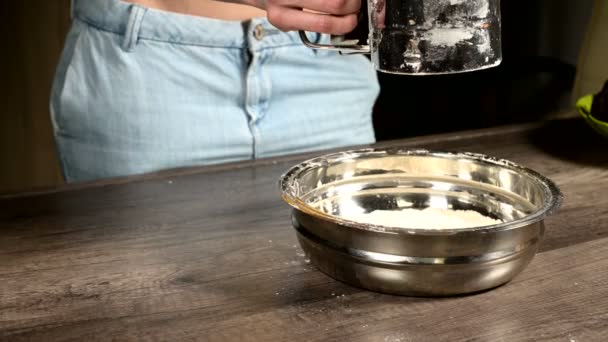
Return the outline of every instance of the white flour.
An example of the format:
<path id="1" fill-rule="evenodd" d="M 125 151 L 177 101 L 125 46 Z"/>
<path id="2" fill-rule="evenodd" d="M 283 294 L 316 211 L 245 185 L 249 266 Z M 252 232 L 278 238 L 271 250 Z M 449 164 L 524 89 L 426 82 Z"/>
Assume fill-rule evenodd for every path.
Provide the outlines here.
<path id="1" fill-rule="evenodd" d="M 489 8 L 489 1 L 482 1 L 477 9 L 477 10 L 473 15 L 474 17 L 481 18 L 486 18 L 489 14 L 490 9 Z"/>
<path id="2" fill-rule="evenodd" d="M 441 13 L 445 10 L 446 2 L 438 0 L 430 0 L 424 3 L 424 9 L 426 20 L 425 26 L 429 30 L 423 34 L 422 38 L 434 46 L 441 47 L 452 47 L 459 43 L 470 41 L 477 35 L 479 36 L 476 42 L 469 42 L 472 44 L 476 44 L 480 53 L 486 53 L 491 49 L 489 32 L 485 29 L 480 29 L 470 21 L 471 17 L 478 19 L 487 18 L 490 13 L 489 0 L 449 0 L 449 5 L 463 7 L 466 3 L 466 7 L 459 10 L 447 17 L 448 24 L 438 25 L 436 22 Z"/>
<path id="3" fill-rule="evenodd" d="M 350 215 L 344 218 L 354 221 L 364 223 L 391 227 L 404 228 L 437 229 L 451 229 L 476 227 L 494 225 L 503 222 L 482 215 L 475 211 L 454 210 L 434 208 L 428 208 L 423 210 L 411 209 L 406 209 L 398 211 L 378 210 L 368 213 Z"/>
<path id="4" fill-rule="evenodd" d="M 427 38 L 432 44 L 440 46 L 453 46 L 460 42 L 473 38 L 474 34 L 474 29 L 465 27 L 461 28 L 444 28 L 439 27 L 432 29 L 427 32 Z"/>

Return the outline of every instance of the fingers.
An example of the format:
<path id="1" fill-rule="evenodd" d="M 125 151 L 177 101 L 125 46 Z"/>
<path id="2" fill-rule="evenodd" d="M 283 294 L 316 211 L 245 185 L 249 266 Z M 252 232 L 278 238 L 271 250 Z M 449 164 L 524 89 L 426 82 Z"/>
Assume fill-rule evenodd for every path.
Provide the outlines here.
<path id="1" fill-rule="evenodd" d="M 297 8 L 277 6 L 267 6 L 267 13 L 268 19 L 274 26 L 284 31 L 301 30 L 338 35 L 342 35 L 351 32 L 357 25 L 358 20 L 356 12 L 343 15 L 326 14 L 306 12 Z M 295 3 L 300 1 L 291 1 Z"/>
<path id="2" fill-rule="evenodd" d="M 339 35 L 345 34 L 352 31 L 356 26 L 358 21 L 357 16 L 361 6 L 361 0 L 268 0 L 264 3 L 269 21 L 278 28 L 284 31 L 301 30 Z"/>
<path id="3" fill-rule="evenodd" d="M 375 7 L 371 13 L 373 26 L 377 29 L 384 29 L 385 27 L 385 18 L 386 8 L 384 0 L 377 0 Z"/>
<path id="4" fill-rule="evenodd" d="M 267 6 L 273 6 L 295 8 L 341 16 L 352 14 L 356 14 L 359 12 L 361 5 L 361 0 L 268 0 Z"/>

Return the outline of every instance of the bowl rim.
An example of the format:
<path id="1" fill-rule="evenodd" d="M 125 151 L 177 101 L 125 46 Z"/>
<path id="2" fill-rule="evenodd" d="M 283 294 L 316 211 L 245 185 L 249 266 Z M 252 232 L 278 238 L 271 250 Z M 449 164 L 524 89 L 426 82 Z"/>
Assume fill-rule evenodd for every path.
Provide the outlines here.
<path id="1" fill-rule="evenodd" d="M 322 220 L 329 221 L 344 227 L 387 234 L 410 235 L 450 235 L 467 232 L 477 232 L 490 233 L 518 229 L 541 221 L 558 211 L 563 202 L 563 194 L 557 185 L 551 180 L 533 169 L 520 165 L 508 160 L 489 156 L 484 154 L 467 152 L 455 152 L 421 149 L 415 149 L 404 147 L 390 147 L 386 148 L 370 148 L 350 150 L 328 154 L 309 159 L 291 167 L 280 177 L 279 184 L 282 199 L 294 209 Z M 450 229 L 408 228 L 369 224 L 345 219 L 334 215 L 328 214 L 314 208 L 295 195 L 293 183 L 302 172 L 332 163 L 354 159 L 371 155 L 388 156 L 400 155 L 405 156 L 429 156 L 453 159 L 463 159 L 495 165 L 525 174 L 537 180 L 542 186 L 544 194 L 548 199 L 543 206 L 531 214 L 516 220 L 493 225 Z"/>

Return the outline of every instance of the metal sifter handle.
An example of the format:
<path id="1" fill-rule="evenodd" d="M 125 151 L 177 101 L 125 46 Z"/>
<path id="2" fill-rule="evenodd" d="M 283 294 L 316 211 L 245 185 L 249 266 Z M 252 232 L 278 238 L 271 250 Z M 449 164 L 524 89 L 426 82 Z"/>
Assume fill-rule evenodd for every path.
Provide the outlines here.
<path id="1" fill-rule="evenodd" d="M 369 45 L 360 45 L 356 44 L 342 45 L 322 44 L 318 44 L 311 41 L 308 38 L 305 31 L 299 31 L 300 38 L 305 45 L 310 48 L 315 49 L 324 50 L 337 51 L 344 54 L 368 54 L 371 50 Z"/>

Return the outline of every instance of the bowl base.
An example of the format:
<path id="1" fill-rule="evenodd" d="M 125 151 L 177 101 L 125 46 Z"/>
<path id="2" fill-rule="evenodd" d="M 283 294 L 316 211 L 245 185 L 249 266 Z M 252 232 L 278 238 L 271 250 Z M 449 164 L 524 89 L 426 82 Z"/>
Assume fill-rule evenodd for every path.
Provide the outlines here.
<path id="1" fill-rule="evenodd" d="M 298 241 L 312 264 L 325 274 L 337 280 L 359 288 L 387 294 L 420 297 L 439 297 L 472 294 L 493 289 L 509 282 L 527 266 L 533 258 L 537 250 L 537 245 L 533 245 L 510 256 L 474 264 L 437 264 L 429 265 L 377 262 L 363 259 L 325 245 L 298 232 Z"/>

